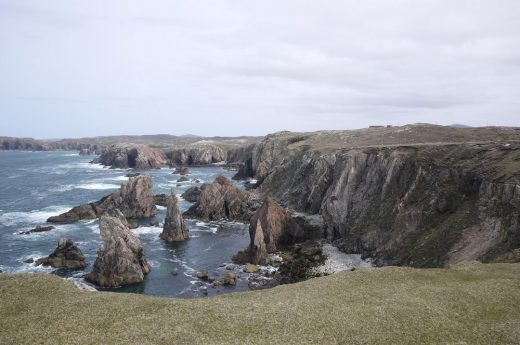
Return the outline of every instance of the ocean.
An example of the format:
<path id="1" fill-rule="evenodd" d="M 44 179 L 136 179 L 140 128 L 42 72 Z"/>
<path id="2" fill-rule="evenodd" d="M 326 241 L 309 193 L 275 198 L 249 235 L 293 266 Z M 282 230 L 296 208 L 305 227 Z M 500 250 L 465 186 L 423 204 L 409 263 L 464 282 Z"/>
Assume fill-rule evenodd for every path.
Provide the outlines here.
<path id="1" fill-rule="evenodd" d="M 51 231 L 24 235 L 19 233 L 32 229 L 38 225 L 45 225 L 48 217 L 62 213 L 77 205 L 95 201 L 117 189 L 127 179 L 126 174 L 141 171 L 133 169 L 109 169 L 97 164 L 89 164 L 93 156 L 81 156 L 74 152 L 62 151 L 44 152 L 0 151 L 0 269 L 5 273 L 30 272 L 46 272 L 85 283 L 83 276 L 90 272 L 102 242 L 97 220 L 55 225 L 56 229 Z M 247 274 L 242 274 L 237 286 L 212 288 L 196 278 L 197 271 L 207 271 L 218 279 L 226 275 L 225 265 L 231 262 L 231 257 L 237 252 L 246 248 L 249 242 L 248 225 L 237 222 L 214 222 L 208 223 L 187 219 L 191 239 L 175 245 L 168 244 L 159 238 L 162 228 L 149 226 L 150 220 L 143 220 L 140 227 L 131 231 L 139 236 L 152 269 L 143 283 L 111 290 L 112 291 L 186 298 L 248 290 Z M 179 196 L 190 187 L 213 181 L 216 176 L 223 175 L 230 178 L 234 173 L 219 167 L 192 167 L 189 182 L 177 183 L 178 175 L 172 175 L 172 169 L 149 170 L 145 172 L 153 176 L 154 194 L 173 192 Z M 73 272 L 48 268 L 23 262 L 29 258 L 35 259 L 46 256 L 53 252 L 61 237 L 73 239 L 87 257 L 89 265 L 85 270 Z M 165 207 L 159 207 L 159 213 L 154 219 L 162 223 L 165 216 Z M 187 210 L 191 203 L 181 199 L 181 211 Z M 170 272 L 177 267 L 178 273 L 175 277 Z M 196 184 L 195 179 L 201 180 Z"/>

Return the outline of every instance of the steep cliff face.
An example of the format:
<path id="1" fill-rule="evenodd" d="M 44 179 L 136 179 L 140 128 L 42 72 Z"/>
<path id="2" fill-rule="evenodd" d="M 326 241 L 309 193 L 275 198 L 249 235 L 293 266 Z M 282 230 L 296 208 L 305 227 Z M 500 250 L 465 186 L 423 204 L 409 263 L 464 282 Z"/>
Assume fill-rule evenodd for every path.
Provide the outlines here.
<path id="1" fill-rule="evenodd" d="M 367 147 L 341 144 L 337 133 L 327 134 L 336 137 L 334 145 L 324 145 L 313 135 L 306 137 L 296 133 L 291 144 L 290 134 L 285 133 L 266 138 L 252 155 L 253 167 L 252 176 L 261 180 L 260 190 L 269 193 L 279 202 L 298 211 L 322 215 L 324 223 L 323 235 L 339 244 L 345 251 L 365 254 L 375 258 L 378 264 L 410 265 L 424 267 L 435 267 L 466 260 L 490 261 L 520 246 L 520 144 L 512 141 L 507 143 L 413 144 L 405 146 L 393 145 L 374 145 Z"/>
<path id="2" fill-rule="evenodd" d="M 160 153 L 145 145 L 133 144 L 114 144 L 104 149 L 100 156 L 92 162 L 115 168 L 159 169 L 165 164 L 165 162 Z"/>
<path id="3" fill-rule="evenodd" d="M 221 147 L 217 145 L 209 143 L 195 143 L 189 145 L 186 147 L 172 149 L 167 151 L 166 155 L 172 164 L 190 165 L 207 165 L 224 161 L 227 159 L 227 152 Z"/>

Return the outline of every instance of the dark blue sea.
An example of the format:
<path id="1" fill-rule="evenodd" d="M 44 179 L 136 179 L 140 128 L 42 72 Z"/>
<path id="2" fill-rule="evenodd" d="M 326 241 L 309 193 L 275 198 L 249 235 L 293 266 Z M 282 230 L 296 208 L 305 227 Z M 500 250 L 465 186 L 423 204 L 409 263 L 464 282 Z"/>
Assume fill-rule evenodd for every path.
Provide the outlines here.
<path id="1" fill-rule="evenodd" d="M 73 224 L 57 225 L 53 231 L 24 235 L 19 233 L 45 224 L 48 217 L 62 213 L 77 205 L 95 201 L 117 189 L 126 178 L 125 175 L 137 170 L 109 169 L 88 162 L 94 158 L 67 151 L 40 152 L 0 151 L 0 269 L 5 273 L 28 272 L 45 272 L 84 282 L 82 277 L 90 271 L 102 242 L 97 221 L 81 221 Z M 226 274 L 225 266 L 236 252 L 247 247 L 249 240 L 247 224 L 229 222 L 207 223 L 191 220 L 187 221 L 192 238 L 176 245 L 167 244 L 159 238 L 162 228 L 149 226 L 150 220 L 143 220 L 140 227 L 132 231 L 139 236 L 152 269 L 144 283 L 115 290 L 161 296 L 194 297 L 205 295 L 205 289 L 209 295 L 236 291 L 247 290 L 247 277 L 243 275 L 236 287 L 226 287 L 212 288 L 195 277 L 197 271 L 205 270 L 219 278 Z M 56 247 L 60 237 L 73 239 L 88 258 L 89 265 L 84 271 L 70 272 L 35 266 L 24 262 L 28 258 L 35 259 L 49 255 Z M 148 170 L 154 181 L 154 194 L 174 192 L 179 196 L 190 186 L 200 185 L 193 180 L 198 179 L 202 182 L 211 182 L 220 174 L 231 178 L 233 173 L 218 167 L 191 168 L 190 182 L 177 183 L 178 175 L 172 175 L 172 169 Z M 165 208 L 159 207 L 160 213 L 154 218 L 162 223 L 165 216 Z M 181 200 L 182 212 L 190 206 L 189 202 Z M 173 268 L 178 268 L 178 276 L 170 274 Z"/>

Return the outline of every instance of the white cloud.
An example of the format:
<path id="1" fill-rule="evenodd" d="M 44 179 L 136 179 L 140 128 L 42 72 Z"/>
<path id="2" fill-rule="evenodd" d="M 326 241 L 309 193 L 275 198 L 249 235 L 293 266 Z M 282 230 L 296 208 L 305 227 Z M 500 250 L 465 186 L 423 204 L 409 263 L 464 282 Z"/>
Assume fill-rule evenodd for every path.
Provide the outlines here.
<path id="1" fill-rule="evenodd" d="M 76 136 L 121 133 L 197 133 L 205 135 L 263 134 L 281 129 L 302 130 L 354 128 L 376 123 L 400 124 L 417 122 L 518 125 L 520 78 L 520 3 L 516 1 L 415 1 L 411 0 L 379 1 L 203 1 L 179 3 L 168 1 L 91 1 L 87 4 L 67 1 L 0 1 L 0 115 L 5 135 Z M 58 118 L 60 126 L 52 124 Z M 109 126 L 98 126 L 105 121 Z"/>

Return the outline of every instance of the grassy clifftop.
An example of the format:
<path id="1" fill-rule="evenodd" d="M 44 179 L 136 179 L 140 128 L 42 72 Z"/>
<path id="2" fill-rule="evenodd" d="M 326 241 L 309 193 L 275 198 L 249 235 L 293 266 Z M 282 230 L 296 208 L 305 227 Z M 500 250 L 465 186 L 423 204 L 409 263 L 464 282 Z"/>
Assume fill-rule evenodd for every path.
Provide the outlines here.
<path id="1" fill-rule="evenodd" d="M 188 300 L 170 299 L 128 294 L 80 292 L 71 283 L 54 276 L 41 274 L 19 275 L 0 275 L 0 344 L 487 344 L 520 344 L 520 264 L 471 264 L 459 265 L 448 269 L 419 269 L 390 267 L 375 269 L 365 269 L 314 279 L 298 284 L 281 286 L 270 290 L 223 295 L 219 297 Z"/>

